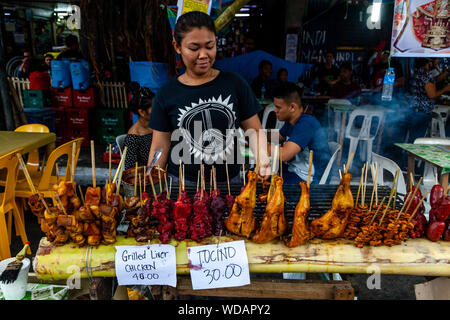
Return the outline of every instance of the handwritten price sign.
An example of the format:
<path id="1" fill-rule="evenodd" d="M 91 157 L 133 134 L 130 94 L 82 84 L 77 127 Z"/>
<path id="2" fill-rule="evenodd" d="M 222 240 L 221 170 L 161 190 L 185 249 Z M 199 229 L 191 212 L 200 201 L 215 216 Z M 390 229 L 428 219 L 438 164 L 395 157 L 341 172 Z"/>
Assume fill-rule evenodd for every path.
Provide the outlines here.
<path id="1" fill-rule="evenodd" d="M 169 285 L 176 288 L 176 258 L 175 249 L 172 245 L 158 244 L 147 246 L 148 245 L 139 246 L 116 246 L 115 264 L 116 274 L 119 285 Z"/>
<path id="2" fill-rule="evenodd" d="M 193 289 L 195 290 L 216 288 L 242 286 L 250 283 L 248 260 L 244 241 L 235 241 L 214 245 L 210 245 L 191 247 L 188 248 L 188 257 L 190 265 L 190 271 Z"/>

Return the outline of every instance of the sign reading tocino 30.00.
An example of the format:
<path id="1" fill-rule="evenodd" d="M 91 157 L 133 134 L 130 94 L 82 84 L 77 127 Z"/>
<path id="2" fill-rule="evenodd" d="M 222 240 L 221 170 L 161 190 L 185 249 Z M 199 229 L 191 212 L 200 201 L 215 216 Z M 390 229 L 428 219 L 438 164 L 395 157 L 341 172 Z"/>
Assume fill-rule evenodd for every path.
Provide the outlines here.
<path id="1" fill-rule="evenodd" d="M 190 247 L 187 248 L 188 252 L 189 265 L 193 289 L 195 290 L 239 286 L 250 284 L 248 260 L 244 241 L 234 241 L 220 244 Z"/>
<path id="2" fill-rule="evenodd" d="M 168 285 L 176 288 L 176 258 L 175 249 L 172 245 L 158 244 L 153 245 L 131 246 L 116 246 L 115 264 L 116 274 L 119 285 Z"/>
<path id="3" fill-rule="evenodd" d="M 393 56 L 402 57 L 450 57 L 450 23 L 449 14 L 450 0 L 395 0 L 394 16 L 391 45 L 391 52 Z"/>

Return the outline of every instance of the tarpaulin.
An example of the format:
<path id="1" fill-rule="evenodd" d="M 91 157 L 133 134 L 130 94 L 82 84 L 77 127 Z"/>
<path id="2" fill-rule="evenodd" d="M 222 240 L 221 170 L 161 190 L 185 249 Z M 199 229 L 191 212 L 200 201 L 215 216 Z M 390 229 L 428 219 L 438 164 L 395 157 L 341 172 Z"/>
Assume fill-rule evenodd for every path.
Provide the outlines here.
<path id="1" fill-rule="evenodd" d="M 168 81 L 168 65 L 165 63 L 145 61 L 134 61 L 130 60 L 129 64 L 130 72 L 130 80 L 138 82 L 142 87 L 148 87 L 152 92 L 156 93 L 159 88 L 166 82 Z"/>
<path id="2" fill-rule="evenodd" d="M 295 82 L 304 72 L 309 70 L 312 66 L 311 64 L 307 64 L 291 62 L 272 55 L 262 50 L 258 50 L 246 54 L 220 60 L 215 62 L 215 67 L 221 70 L 236 72 L 246 79 L 248 83 L 251 83 L 258 74 L 258 65 L 263 60 L 267 60 L 271 62 L 273 71 L 271 77 L 268 79 L 275 79 L 277 71 L 281 68 L 287 69 L 288 73 L 288 81 Z"/>

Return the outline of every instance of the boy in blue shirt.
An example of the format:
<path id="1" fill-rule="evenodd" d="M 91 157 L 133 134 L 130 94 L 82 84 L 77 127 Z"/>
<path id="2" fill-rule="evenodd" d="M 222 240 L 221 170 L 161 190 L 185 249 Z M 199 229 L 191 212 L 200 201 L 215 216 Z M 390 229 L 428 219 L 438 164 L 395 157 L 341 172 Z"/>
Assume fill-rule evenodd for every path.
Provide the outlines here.
<path id="1" fill-rule="evenodd" d="M 313 151 L 313 167 L 311 171 L 311 183 L 318 183 L 331 157 L 326 133 L 321 126 L 317 119 L 313 115 L 305 114 L 301 101 L 299 89 L 293 82 L 287 82 L 282 84 L 274 90 L 274 98 L 275 112 L 278 120 L 286 122 L 279 132 L 279 138 L 282 145 L 281 149 L 283 162 L 287 165 L 287 170 L 283 170 L 283 178 L 285 183 L 290 184 L 297 184 L 301 181 L 306 181 L 308 176 L 309 156 L 310 149 Z"/>

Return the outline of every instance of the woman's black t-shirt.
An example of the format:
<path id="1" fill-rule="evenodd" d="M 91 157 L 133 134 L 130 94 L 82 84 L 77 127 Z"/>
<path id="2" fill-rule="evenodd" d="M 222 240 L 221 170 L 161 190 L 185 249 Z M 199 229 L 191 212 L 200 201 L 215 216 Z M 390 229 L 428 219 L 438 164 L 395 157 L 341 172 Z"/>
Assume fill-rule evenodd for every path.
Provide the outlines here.
<path id="1" fill-rule="evenodd" d="M 217 174 L 217 181 L 226 181 L 225 158 L 228 162 L 228 166 L 230 179 L 237 175 L 241 167 L 237 162 L 237 154 L 240 153 L 237 141 L 237 130 L 241 122 L 255 115 L 262 109 L 260 105 L 247 82 L 237 74 L 230 72 L 220 71 L 217 77 L 211 81 L 197 86 L 189 86 L 181 83 L 177 78 L 173 78 L 161 87 L 155 97 L 150 117 L 149 126 L 155 130 L 165 132 L 172 132 L 171 150 L 168 162 L 168 172 L 178 176 L 180 158 L 185 166 L 185 180 L 197 181 L 197 174 L 201 163 L 206 164 L 206 173 L 208 178 L 211 163 L 215 165 Z"/>

